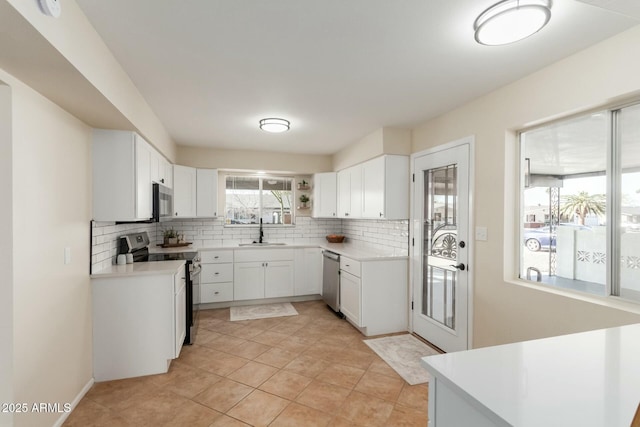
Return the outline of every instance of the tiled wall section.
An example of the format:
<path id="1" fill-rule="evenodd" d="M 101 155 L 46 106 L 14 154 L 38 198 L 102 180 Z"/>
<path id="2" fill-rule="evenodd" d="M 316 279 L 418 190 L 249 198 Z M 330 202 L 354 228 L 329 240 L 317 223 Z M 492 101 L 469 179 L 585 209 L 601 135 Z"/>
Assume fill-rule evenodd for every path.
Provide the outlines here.
<path id="1" fill-rule="evenodd" d="M 197 246 L 218 246 L 252 242 L 258 238 L 258 227 L 224 227 L 224 221 L 220 219 L 185 219 L 160 223 L 118 224 L 111 222 L 97 222 L 93 224 L 92 261 L 92 271 L 98 271 L 114 263 L 118 252 L 118 239 L 122 234 L 147 231 L 152 245 L 162 241 L 164 229 L 172 228 L 184 236 L 185 240 L 193 243 Z M 271 242 L 287 242 L 304 243 L 323 238 L 328 234 L 345 234 L 348 242 L 364 246 L 387 251 L 391 248 L 398 255 L 408 255 L 408 221 L 368 220 L 315 219 L 307 217 L 297 217 L 295 226 L 278 228 L 264 227 L 264 240 Z"/>
<path id="2" fill-rule="evenodd" d="M 387 250 L 393 247 L 395 255 L 408 255 L 408 244 L 409 228 L 407 220 L 392 221 L 390 220 L 360 220 L 344 219 L 342 222 L 342 232 L 351 243 L 360 244 L 366 247 L 370 247 L 377 249 Z"/>
<path id="3" fill-rule="evenodd" d="M 146 231 L 148 232 L 151 240 L 155 239 L 157 223 L 116 224 L 112 222 L 94 222 L 92 229 L 92 258 L 91 256 L 92 271 L 99 271 L 107 266 L 115 263 L 118 252 L 119 237 L 125 234 Z"/>
<path id="4" fill-rule="evenodd" d="M 250 243 L 259 238 L 259 226 L 247 227 L 243 226 L 233 227 L 224 227 L 224 221 L 219 219 L 190 219 L 179 221 L 175 220 L 160 224 L 156 238 L 160 241 L 164 229 L 171 228 L 184 235 L 185 240 L 193 243 L 198 246 L 209 246 L 232 245 L 243 243 Z M 314 219 L 307 217 L 297 217 L 295 226 L 277 227 L 263 226 L 264 240 L 270 242 L 288 242 L 305 243 L 314 239 L 323 238 L 328 234 L 341 233 L 341 220 L 331 219 Z"/>

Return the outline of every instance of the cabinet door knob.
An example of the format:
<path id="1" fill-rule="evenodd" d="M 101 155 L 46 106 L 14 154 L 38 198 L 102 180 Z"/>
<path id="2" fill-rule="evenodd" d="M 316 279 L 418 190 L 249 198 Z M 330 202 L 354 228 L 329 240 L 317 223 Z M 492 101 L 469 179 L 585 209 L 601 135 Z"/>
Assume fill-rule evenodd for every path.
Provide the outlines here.
<path id="1" fill-rule="evenodd" d="M 161 180 L 160 178 L 161 183 L 165 183 L 165 181 L 163 177 Z"/>
<path id="2" fill-rule="evenodd" d="M 379 215 L 381 218 L 383 215 L 383 214 L 381 211 Z"/>

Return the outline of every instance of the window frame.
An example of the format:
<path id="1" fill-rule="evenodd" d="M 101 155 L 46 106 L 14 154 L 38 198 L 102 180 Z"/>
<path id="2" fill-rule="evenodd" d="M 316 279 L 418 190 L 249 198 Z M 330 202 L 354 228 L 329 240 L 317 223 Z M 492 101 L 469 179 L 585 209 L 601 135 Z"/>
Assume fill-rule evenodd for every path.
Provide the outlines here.
<path id="1" fill-rule="evenodd" d="M 260 226 L 259 222 L 242 224 L 233 224 L 227 223 L 227 188 L 226 186 L 227 178 L 231 177 L 252 178 L 258 179 L 259 185 L 258 218 L 262 217 L 263 209 L 263 181 L 267 179 L 272 179 L 289 180 L 291 184 L 292 204 L 290 209 L 291 215 L 291 224 L 277 223 L 263 223 L 263 228 L 282 228 L 295 227 L 296 215 L 295 203 L 294 203 L 296 195 L 295 190 L 295 176 L 283 175 L 275 175 L 252 173 L 245 174 L 241 173 L 226 173 L 223 175 L 224 189 L 224 222 L 223 227 L 230 228 L 254 228 Z"/>
<path id="2" fill-rule="evenodd" d="M 516 281 L 521 281 L 530 286 L 551 289 L 572 294 L 586 296 L 604 300 L 615 300 L 640 305 L 640 299 L 622 296 L 621 271 L 620 263 L 611 261 L 620 259 L 621 247 L 621 235 L 618 231 L 621 225 L 622 179 L 621 153 L 622 149 L 622 130 L 619 119 L 622 111 L 629 107 L 640 106 L 640 99 L 622 104 L 603 106 L 524 128 L 515 132 L 515 141 L 517 145 L 518 167 L 517 220 L 516 244 L 517 264 L 514 272 Z M 525 202 L 524 191 L 529 180 L 528 165 L 523 149 L 522 135 L 527 132 L 592 114 L 598 112 L 607 114 L 607 154 L 605 175 L 606 179 L 606 248 L 607 253 L 605 295 L 557 286 L 553 284 L 527 279 L 523 273 L 524 240 L 525 208 Z"/>

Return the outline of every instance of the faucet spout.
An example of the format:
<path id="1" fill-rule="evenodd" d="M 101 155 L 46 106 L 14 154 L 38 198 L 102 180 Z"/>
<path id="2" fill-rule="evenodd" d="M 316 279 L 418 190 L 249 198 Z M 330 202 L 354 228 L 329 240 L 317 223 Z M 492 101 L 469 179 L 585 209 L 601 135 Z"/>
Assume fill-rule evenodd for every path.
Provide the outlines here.
<path id="1" fill-rule="evenodd" d="M 259 243 L 263 243 L 263 235 L 264 237 L 263 228 L 263 220 L 264 219 L 260 218 L 259 233 Z"/>

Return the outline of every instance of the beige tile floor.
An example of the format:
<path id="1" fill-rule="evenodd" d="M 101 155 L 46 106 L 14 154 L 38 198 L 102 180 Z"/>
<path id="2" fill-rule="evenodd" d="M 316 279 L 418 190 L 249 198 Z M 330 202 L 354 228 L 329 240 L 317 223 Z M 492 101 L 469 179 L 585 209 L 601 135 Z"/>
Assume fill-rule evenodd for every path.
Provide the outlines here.
<path id="1" fill-rule="evenodd" d="M 362 341 L 364 337 L 346 321 L 339 319 L 320 301 L 293 303 L 299 316 L 229 322 L 229 309 L 201 310 L 196 345 L 183 347 L 180 357 L 172 362 L 169 373 L 138 378 L 96 383 L 65 422 L 64 426 L 274 426 L 427 426 L 427 385 L 410 386 Z"/>

